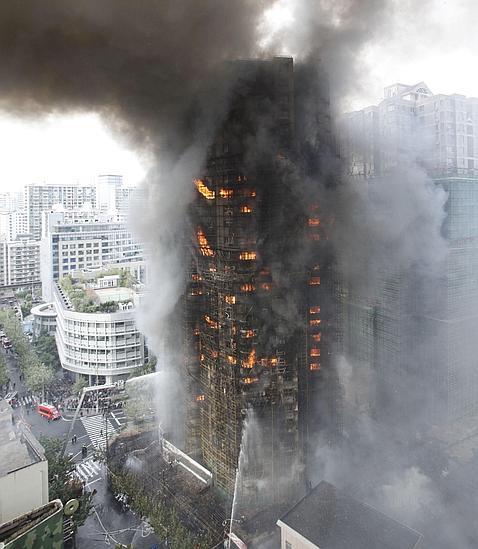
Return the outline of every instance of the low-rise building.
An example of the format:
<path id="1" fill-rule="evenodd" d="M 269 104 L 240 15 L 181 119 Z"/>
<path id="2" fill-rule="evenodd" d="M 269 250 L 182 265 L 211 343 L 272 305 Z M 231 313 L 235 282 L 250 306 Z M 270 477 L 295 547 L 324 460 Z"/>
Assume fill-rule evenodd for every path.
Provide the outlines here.
<path id="1" fill-rule="evenodd" d="M 370 506 L 356 500 L 327 482 L 322 481 L 280 519 L 277 523 L 281 531 L 281 549 L 417 549 L 421 546 L 422 535 L 387 516 Z"/>
<path id="2" fill-rule="evenodd" d="M 90 385 L 97 383 L 108 383 L 127 378 L 132 371 L 144 364 L 145 354 L 144 338 L 137 328 L 135 318 L 135 309 L 139 302 L 141 295 L 130 281 L 128 286 L 103 287 L 101 274 L 97 274 L 93 279 L 73 279 L 67 276 L 54 286 L 54 304 L 57 312 L 56 341 L 62 367 L 72 373 L 75 377 L 82 376 L 86 377 Z"/>
<path id="3" fill-rule="evenodd" d="M 0 400 L 0 524 L 6 522 L 31 511 L 48 503 L 49 499 L 48 480 L 48 463 L 45 457 L 43 448 L 28 429 L 20 427 L 16 428 L 13 421 L 13 412 L 11 407 L 5 400 Z"/>

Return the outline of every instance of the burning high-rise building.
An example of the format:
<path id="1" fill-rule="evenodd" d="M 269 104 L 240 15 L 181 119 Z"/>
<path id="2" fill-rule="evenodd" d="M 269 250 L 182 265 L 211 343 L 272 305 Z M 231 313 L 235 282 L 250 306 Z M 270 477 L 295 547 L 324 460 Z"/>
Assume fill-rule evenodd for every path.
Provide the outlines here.
<path id="1" fill-rule="evenodd" d="M 301 94 L 317 92 L 317 83 L 310 88 L 300 84 L 291 58 L 276 58 L 270 61 L 243 61 L 232 63 L 229 68 L 235 79 L 228 113 L 209 150 L 203 172 L 194 182 L 197 193 L 191 212 L 194 253 L 187 302 L 186 325 L 189 335 L 188 369 L 196 389 L 187 421 L 188 449 L 196 447 L 215 476 L 216 485 L 229 495 L 233 494 L 245 421 L 255 440 L 246 451 L 247 472 L 242 487 L 256 503 L 285 501 L 291 497 L 291 485 L 300 490 L 310 437 L 321 427 L 332 432 L 337 430 L 337 392 L 330 357 L 335 338 L 332 269 L 324 227 L 330 221 L 319 200 L 320 189 L 315 178 L 319 161 L 321 139 L 329 135 L 327 111 L 317 94 L 314 99 L 315 110 L 308 114 L 319 124 L 301 124 L 298 131 L 294 122 L 304 116 Z M 304 134 L 310 126 L 323 134 L 313 142 Z M 301 79 L 310 79 L 310 74 L 298 72 Z"/>

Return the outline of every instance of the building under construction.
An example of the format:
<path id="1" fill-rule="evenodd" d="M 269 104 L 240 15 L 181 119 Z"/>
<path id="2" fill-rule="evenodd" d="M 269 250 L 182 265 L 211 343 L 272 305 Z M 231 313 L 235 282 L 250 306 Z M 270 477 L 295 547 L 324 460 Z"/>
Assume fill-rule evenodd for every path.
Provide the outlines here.
<path id="1" fill-rule="evenodd" d="M 291 487 L 300 491 L 305 480 L 304 465 L 308 450 L 312 450 L 318 427 L 337 432 L 337 390 L 328 386 L 333 378 L 331 352 L 336 340 L 333 267 L 324 230 L 330 220 L 321 208 L 316 157 L 303 169 L 309 155 L 316 155 L 303 129 L 311 127 L 311 121 L 321 125 L 321 133 L 331 135 L 324 128 L 324 104 L 317 98 L 313 112 L 304 112 L 291 58 L 276 58 L 269 61 L 243 61 L 232 63 L 228 68 L 234 80 L 228 113 L 209 150 L 204 170 L 194 182 L 197 194 L 190 211 L 192 260 L 186 305 L 187 367 L 194 390 L 186 419 L 187 451 L 196 451 L 214 475 L 215 484 L 230 497 L 234 492 L 241 445 L 246 445 L 244 462 L 247 474 L 241 476 L 242 490 L 247 492 L 249 501 L 256 505 L 291 500 Z M 310 116 L 307 124 L 296 125 L 297 119 Z"/>

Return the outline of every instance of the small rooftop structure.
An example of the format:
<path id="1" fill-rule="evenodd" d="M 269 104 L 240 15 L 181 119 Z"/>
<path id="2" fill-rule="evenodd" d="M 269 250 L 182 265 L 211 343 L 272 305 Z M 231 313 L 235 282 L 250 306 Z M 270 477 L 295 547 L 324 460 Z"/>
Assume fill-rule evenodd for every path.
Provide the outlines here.
<path id="1" fill-rule="evenodd" d="M 418 549 L 422 537 L 420 533 L 405 526 L 370 506 L 354 499 L 327 482 L 322 481 L 280 519 L 276 524 L 281 528 L 282 548 L 293 549 L 304 548 L 331 549 Z"/>
<path id="2" fill-rule="evenodd" d="M 44 452 L 42 447 L 32 434 L 24 430 L 19 431 L 14 428 L 12 421 L 12 407 L 4 400 L 0 400 L 0 478 L 12 472 L 45 460 Z"/>
<path id="3" fill-rule="evenodd" d="M 48 463 L 45 457 L 43 448 L 30 431 L 19 424 L 14 424 L 12 408 L 6 400 L 0 400 L 0 523 L 6 522 L 48 503 Z"/>

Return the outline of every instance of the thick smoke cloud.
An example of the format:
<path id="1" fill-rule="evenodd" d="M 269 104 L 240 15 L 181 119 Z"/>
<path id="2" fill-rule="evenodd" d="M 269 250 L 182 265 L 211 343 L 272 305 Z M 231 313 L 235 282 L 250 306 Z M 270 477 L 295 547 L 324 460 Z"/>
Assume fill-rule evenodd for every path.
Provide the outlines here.
<path id="1" fill-rule="evenodd" d="M 227 108 L 228 91 L 234 82 L 226 81 L 220 68 L 225 60 L 282 52 L 295 55 L 302 61 L 318 59 L 330 79 L 331 96 L 335 105 L 362 86 L 360 54 L 377 33 L 383 33 L 392 17 L 395 3 L 379 0 L 283 0 L 275 3 L 255 0 L 103 1 L 44 0 L 40 2 L 3 0 L 0 4 L 0 107 L 20 116 L 39 117 L 52 112 L 97 111 L 120 137 L 139 150 L 148 151 L 154 163 L 142 189 L 145 198 L 134 211 L 132 220 L 150 255 L 152 295 L 148 297 L 141 324 L 163 368 L 172 370 L 181 359 L 167 344 L 170 317 L 180 297 L 184 282 L 186 235 L 184 224 L 187 205 L 192 196 L 191 179 L 200 173 L 210 138 Z M 377 274 L 395 265 L 405 270 L 417 267 L 423 271 L 434 271 L 444 248 L 438 232 L 443 216 L 444 194 L 434 190 L 425 175 L 412 163 L 385 180 L 375 182 L 373 191 L 344 182 L 337 192 L 323 191 L 323 203 L 336 217 L 330 235 L 345 282 L 367 299 L 377 291 Z M 317 476 L 353 489 L 391 511 L 409 510 L 407 501 L 419 502 L 417 510 L 428 511 L 437 494 L 426 476 L 409 457 L 409 444 L 394 438 L 366 414 L 347 430 L 342 448 L 332 449 L 318 441 Z M 354 399 L 367 403 L 377 383 L 375 372 L 344 360 L 337 366 L 347 403 Z M 303 133 L 309 132 L 310 152 L 320 151 L 320 184 L 338 177 L 341 166 L 332 148 L 321 148 L 321 128 L 307 127 L 307 108 L 302 110 Z M 290 7 L 293 23 L 268 36 L 259 36 L 261 14 L 274 3 Z M 170 396 L 181 387 L 179 378 L 172 373 L 163 392 Z M 259 52 L 260 39 L 265 47 Z"/>
<path id="2" fill-rule="evenodd" d="M 181 293 L 184 282 L 185 208 L 192 195 L 191 180 L 200 172 L 209 140 L 217 119 L 225 108 L 228 85 L 222 74 L 224 61 L 255 55 L 258 19 L 267 2 L 236 0 L 225 2 L 219 0 L 195 1 L 146 0 L 134 3 L 127 0 L 88 1 L 83 2 L 47 0 L 43 2 L 3 2 L 0 6 L 0 107 L 20 116 L 37 117 L 53 112 L 94 111 L 99 113 L 120 138 L 152 159 L 152 166 L 142 190 L 143 200 L 132 209 L 132 223 L 150 255 L 150 280 L 154 295 L 148 296 L 140 324 L 164 368 L 180 359 L 166 344 L 170 316 Z M 171 395 L 172 387 L 180 388 L 173 372 L 163 394 Z"/>
<path id="3" fill-rule="evenodd" d="M 365 84 L 361 71 L 363 67 L 362 55 L 365 49 L 377 36 L 385 33 L 394 17 L 395 3 L 391 0 L 344 0 L 340 1 L 328 0 L 279 0 L 275 5 L 290 14 L 289 22 L 265 40 L 266 46 L 273 52 L 280 48 L 300 60 L 312 55 L 320 59 L 325 73 L 329 81 L 334 106 L 337 107 L 344 104 L 350 96 L 358 94 L 361 86 Z"/>

